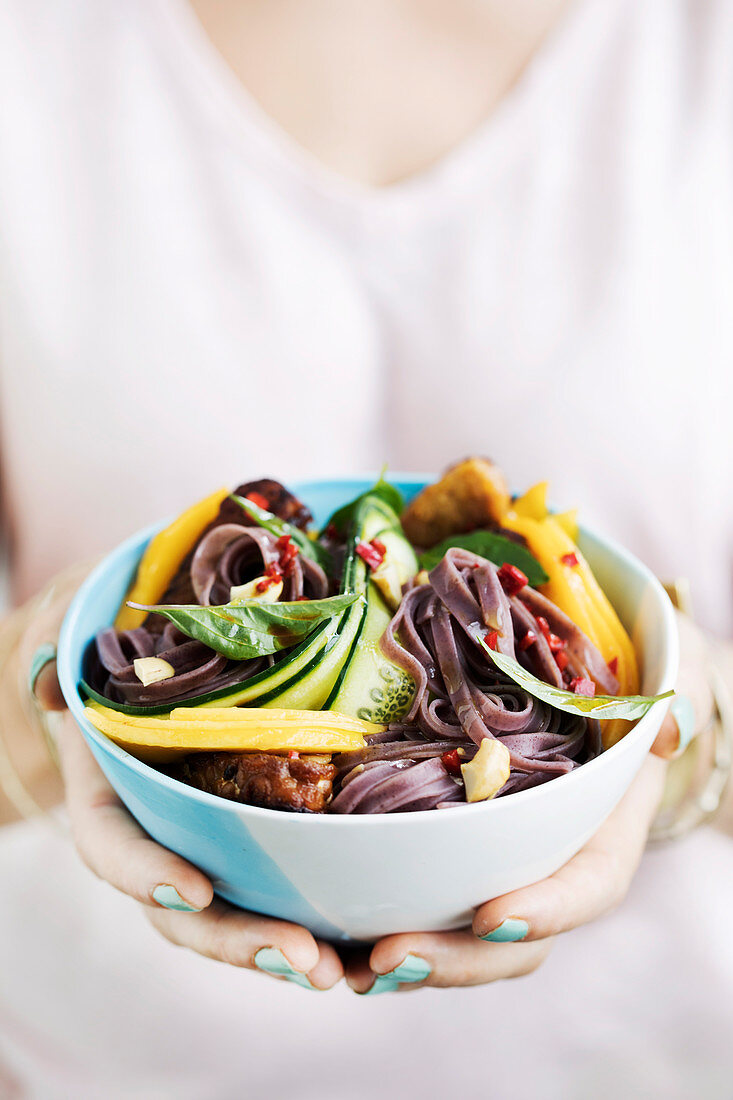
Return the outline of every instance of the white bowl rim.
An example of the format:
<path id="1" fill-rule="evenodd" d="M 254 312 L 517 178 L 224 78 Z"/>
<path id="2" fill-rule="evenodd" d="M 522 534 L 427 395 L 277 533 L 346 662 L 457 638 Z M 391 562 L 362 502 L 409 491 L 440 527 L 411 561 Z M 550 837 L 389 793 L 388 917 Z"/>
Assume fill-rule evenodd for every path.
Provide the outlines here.
<path id="1" fill-rule="evenodd" d="M 445 810 L 399 811 L 383 814 L 297 814 L 231 801 L 199 790 L 171 777 L 138 759 L 99 731 L 78 710 L 84 706 L 70 663 L 70 654 L 67 641 L 83 608 L 88 593 L 96 584 L 99 573 L 109 567 L 109 559 L 148 541 L 170 521 L 163 520 L 138 531 L 119 544 L 99 562 L 77 591 L 64 619 L 59 638 L 57 660 L 60 684 L 70 709 L 85 734 L 142 777 L 222 811 L 268 820 L 279 819 L 308 823 L 305 827 L 340 828 L 382 823 L 387 819 L 405 824 L 439 822 L 458 813 L 463 820 L 468 815 L 509 812 L 520 804 L 538 800 L 552 791 L 557 791 L 557 797 L 573 783 L 583 782 L 578 777 L 605 766 L 604 762 L 631 750 L 633 745 L 643 734 L 657 708 L 667 708 L 668 701 L 660 701 L 644 715 L 621 740 L 592 760 L 543 784 L 490 801 L 451 807 Z M 644 563 L 614 540 L 598 534 L 593 528 L 580 524 L 579 530 L 609 550 L 627 566 L 644 577 L 662 606 L 667 652 L 663 672 L 654 694 L 660 694 L 675 687 L 679 658 L 679 642 L 673 606 L 660 582 Z M 298 486 L 369 480 L 370 474 L 308 480 L 298 481 Z M 422 484 L 435 478 L 432 474 L 407 474 L 391 473 L 390 478 L 397 482 Z"/>

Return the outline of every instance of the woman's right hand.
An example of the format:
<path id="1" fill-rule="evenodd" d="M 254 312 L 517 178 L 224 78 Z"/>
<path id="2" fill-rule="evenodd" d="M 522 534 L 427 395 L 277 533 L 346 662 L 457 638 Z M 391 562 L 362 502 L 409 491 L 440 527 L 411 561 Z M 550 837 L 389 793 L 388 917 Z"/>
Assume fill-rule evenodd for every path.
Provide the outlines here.
<path id="1" fill-rule="evenodd" d="M 142 904 L 150 922 L 170 942 L 231 965 L 258 970 L 316 989 L 329 989 L 343 977 L 343 966 L 333 946 L 317 941 L 309 931 L 294 924 L 245 912 L 214 898 L 212 884 L 203 872 L 154 841 L 134 820 L 103 775 L 66 705 L 57 680 L 55 661 L 51 660 L 38 673 L 32 691 L 42 710 L 64 713 L 54 728 L 72 836 L 81 858 L 95 874 Z M 16 682 L 20 691 L 26 690 L 27 672 L 39 647 L 54 645 L 68 602 L 87 569 L 82 569 L 58 579 L 33 603 L 29 621 L 15 656 L 18 663 Z M 22 723 L 23 707 L 14 708 Z"/>
<path id="2" fill-rule="evenodd" d="M 170 942 L 231 965 L 258 970 L 323 991 L 335 985 L 343 976 L 343 967 L 334 947 L 315 939 L 308 930 L 290 923 L 242 911 L 214 898 L 212 884 L 200 870 L 151 839 L 131 816 L 103 775 L 70 713 L 66 712 L 59 734 L 58 745 L 72 835 L 81 858 L 95 874 L 143 905 L 150 922 Z"/>

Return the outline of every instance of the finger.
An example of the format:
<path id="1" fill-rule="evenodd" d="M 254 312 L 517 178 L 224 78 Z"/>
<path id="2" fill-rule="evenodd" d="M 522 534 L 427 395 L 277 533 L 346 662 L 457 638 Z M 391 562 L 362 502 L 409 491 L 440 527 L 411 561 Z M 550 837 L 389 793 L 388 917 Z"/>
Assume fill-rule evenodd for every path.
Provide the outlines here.
<path id="1" fill-rule="evenodd" d="M 48 711 L 61 711 L 66 709 L 66 703 L 61 690 L 57 674 L 56 660 L 52 660 L 41 669 L 35 680 L 33 692 L 42 709 Z"/>
<path id="2" fill-rule="evenodd" d="M 55 650 L 62 622 L 73 594 L 90 569 L 89 562 L 73 567 L 55 577 L 33 601 L 32 615 L 19 642 L 18 652 L 21 668 L 27 670 L 30 689 L 45 710 L 64 710 L 66 705 L 58 683 L 56 672 Z"/>
<path id="3" fill-rule="evenodd" d="M 666 764 L 650 755 L 621 803 L 582 851 L 552 876 L 532 886 L 512 892 L 485 904 L 477 910 L 473 923 L 473 931 L 478 938 L 490 936 L 493 942 L 537 940 L 560 933 L 592 920 L 620 903 L 627 891 L 642 854 L 650 826 L 662 795 Z"/>
<path id="4" fill-rule="evenodd" d="M 79 853 L 93 872 L 126 894 L 149 906 L 173 906 L 190 911 L 202 909 L 210 904 L 213 896 L 212 885 L 203 873 L 181 858 L 154 842 L 133 819 L 107 781 L 94 759 L 73 719 L 67 715 L 58 740 L 60 761 L 65 783 L 67 804 L 72 832 Z"/>
<path id="5" fill-rule="evenodd" d="M 668 712 L 662 724 L 650 752 L 666 760 L 670 760 L 683 754 L 699 727 L 694 708 L 690 700 L 685 695 L 677 695 L 672 701 Z"/>
<path id="6" fill-rule="evenodd" d="M 357 993 L 401 992 L 424 987 L 438 988 L 479 985 L 507 978 L 518 977 L 532 972 L 543 962 L 550 950 L 552 941 L 548 939 L 528 944 L 492 944 L 479 941 L 469 930 L 460 932 L 399 934 L 382 939 L 374 947 L 368 958 L 364 955 L 355 956 L 347 965 L 346 978 L 350 987 Z"/>
<path id="7" fill-rule="evenodd" d="M 147 914 L 152 924 L 171 942 L 207 957 L 238 967 L 257 970 L 285 980 L 295 981 L 304 987 L 324 990 L 332 987 L 343 975 L 341 963 L 334 949 L 328 944 L 317 942 L 309 931 L 297 925 L 241 911 L 217 899 L 203 912 L 194 915 L 162 910 L 150 910 Z"/>
<path id="8" fill-rule="evenodd" d="M 682 754 L 696 734 L 708 726 L 713 716 L 714 702 L 710 674 L 710 652 L 708 640 L 687 615 L 677 613 L 677 621 L 680 643 L 680 666 L 675 695 L 651 751 L 666 760 Z"/>
<path id="9" fill-rule="evenodd" d="M 343 964 L 336 949 L 331 945 L 319 940 L 317 944 L 319 951 L 319 960 L 315 967 L 308 971 L 307 975 L 313 985 L 319 989 L 330 989 L 340 981 L 344 975 Z"/>

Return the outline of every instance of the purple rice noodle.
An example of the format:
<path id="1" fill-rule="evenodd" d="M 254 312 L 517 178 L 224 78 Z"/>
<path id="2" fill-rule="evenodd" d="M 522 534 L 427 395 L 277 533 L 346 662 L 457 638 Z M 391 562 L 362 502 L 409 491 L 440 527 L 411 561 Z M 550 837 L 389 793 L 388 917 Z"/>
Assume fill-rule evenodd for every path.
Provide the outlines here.
<path id="1" fill-rule="evenodd" d="M 98 634 L 87 663 L 86 678 L 92 687 L 111 702 L 142 707 L 178 704 L 205 693 L 218 691 L 241 683 L 272 665 L 273 657 L 261 657 L 243 661 L 228 660 L 201 642 L 191 640 L 170 623 L 159 633 L 143 625 L 135 629 L 121 632 L 109 627 Z M 197 599 L 204 607 L 229 603 L 231 588 L 263 575 L 267 566 L 279 560 L 276 536 L 261 528 L 247 528 L 237 524 L 219 524 L 202 537 L 191 560 L 191 582 Z M 328 581 L 322 567 L 299 553 L 292 561 L 289 574 L 285 578 L 281 600 L 295 600 L 302 596 L 313 599 L 328 596 Z M 135 673 L 133 662 L 137 657 L 160 656 L 175 668 L 174 676 L 145 687 Z"/>
<path id="2" fill-rule="evenodd" d="M 198 602 L 205 606 L 221 605 L 230 601 L 230 589 L 264 574 L 267 566 L 276 563 L 279 557 L 275 536 L 261 528 L 245 528 L 238 524 L 221 524 L 213 529 L 200 540 L 191 563 L 191 581 Z M 299 553 L 293 560 L 290 573 L 284 580 L 282 601 L 293 601 L 304 595 L 310 598 L 322 598 L 328 595 L 328 579 L 319 565 Z"/>
<path id="3" fill-rule="evenodd" d="M 464 763 L 473 758 L 483 738 L 499 738 L 509 751 L 510 776 L 498 796 L 535 786 L 572 770 L 601 752 L 600 725 L 596 720 L 561 712 L 532 696 L 494 666 L 478 639 L 488 631 L 497 631 L 497 650 L 517 659 L 538 678 L 562 688 L 567 684 L 535 616 L 542 615 L 565 644 L 568 677 L 590 678 L 604 693 L 615 694 L 619 686 L 596 647 L 556 605 L 527 586 L 512 598 L 503 591 L 495 565 L 464 549 L 451 549 L 429 575 L 428 583 L 408 589 L 381 642 L 384 655 L 414 677 L 416 689 L 410 710 L 400 722 L 392 723 L 385 732 L 367 737 L 367 748 L 335 756 L 337 793 L 329 809 L 335 813 L 373 813 L 451 807 L 465 798 L 462 781 L 447 772 L 440 758 L 447 752 L 458 748 Z M 531 629 L 537 641 L 524 651 L 515 646 Z"/>

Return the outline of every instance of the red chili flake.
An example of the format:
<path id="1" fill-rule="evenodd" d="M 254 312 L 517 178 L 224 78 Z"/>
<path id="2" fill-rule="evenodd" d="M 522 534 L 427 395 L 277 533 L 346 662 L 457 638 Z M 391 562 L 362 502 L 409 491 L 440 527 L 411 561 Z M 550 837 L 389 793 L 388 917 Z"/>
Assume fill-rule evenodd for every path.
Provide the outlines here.
<path id="1" fill-rule="evenodd" d="M 253 491 L 247 494 L 246 498 L 263 510 L 270 511 L 270 505 L 268 500 L 261 494 L 255 491 Z"/>
<path id="2" fill-rule="evenodd" d="M 589 697 L 595 696 L 595 683 L 589 679 L 576 677 L 570 681 L 570 689 L 576 694 Z"/>
<path id="3" fill-rule="evenodd" d="M 265 570 L 265 574 L 259 581 L 256 586 L 256 591 L 261 593 L 266 591 L 272 586 L 280 582 L 283 574 L 279 564 L 271 561 L 267 566 Z"/>
<path id="4" fill-rule="evenodd" d="M 299 759 L 300 753 L 294 750 L 290 750 L 288 753 L 288 758 L 291 760 L 295 760 Z"/>
<path id="5" fill-rule="evenodd" d="M 282 535 L 276 541 L 276 548 L 279 553 L 279 564 L 285 577 L 292 574 L 294 562 L 298 555 L 299 549 L 297 545 L 291 541 L 291 535 Z"/>
<path id="6" fill-rule="evenodd" d="M 564 649 L 555 654 L 555 660 L 558 667 L 562 672 L 567 666 L 569 661 L 568 656 Z"/>
<path id="7" fill-rule="evenodd" d="M 449 774 L 457 776 L 461 774 L 461 760 L 457 748 L 447 752 L 441 756 L 441 761 Z"/>
<path id="8" fill-rule="evenodd" d="M 294 602 L 300 602 L 304 601 L 308 603 L 309 597 L 302 595 L 297 597 L 296 598 Z"/>
<path id="9" fill-rule="evenodd" d="M 338 539 L 340 536 L 339 530 L 333 522 L 330 522 L 325 529 L 324 533 L 327 538 L 334 541 Z"/>
<path id="10" fill-rule="evenodd" d="M 279 582 L 280 578 L 273 576 L 265 576 L 256 584 L 256 591 L 259 593 L 264 593 L 271 587 Z"/>
<path id="11" fill-rule="evenodd" d="M 565 648 L 566 642 L 554 633 L 550 633 L 548 640 L 549 646 L 554 655 Z"/>
<path id="12" fill-rule="evenodd" d="M 614 677 L 617 675 L 618 669 L 618 656 L 614 656 L 607 664 L 608 669 Z"/>
<path id="13" fill-rule="evenodd" d="M 524 637 L 519 641 L 518 646 L 519 650 L 522 651 L 526 650 L 537 641 L 537 636 L 535 632 L 528 630 Z"/>
<path id="14" fill-rule="evenodd" d="M 551 633 L 549 625 L 547 619 L 542 616 L 537 616 L 536 619 L 537 624 L 544 637 L 549 641 Z"/>
<path id="15" fill-rule="evenodd" d="M 380 540 L 375 539 L 368 543 L 361 541 L 356 545 L 356 552 L 372 570 L 377 570 L 382 563 L 386 554 L 386 548 Z"/>
<path id="16" fill-rule="evenodd" d="M 484 637 L 484 641 L 488 648 L 495 651 L 497 650 L 498 642 L 498 631 L 492 631 L 487 633 Z"/>
<path id="17" fill-rule="evenodd" d="M 520 569 L 513 565 L 505 562 L 498 570 L 498 577 L 505 592 L 510 597 L 516 595 L 524 587 L 528 584 L 528 578 Z"/>
<path id="18" fill-rule="evenodd" d="M 561 556 L 560 561 L 568 567 L 573 568 L 578 566 L 579 562 L 577 556 L 574 552 L 570 552 Z"/>

